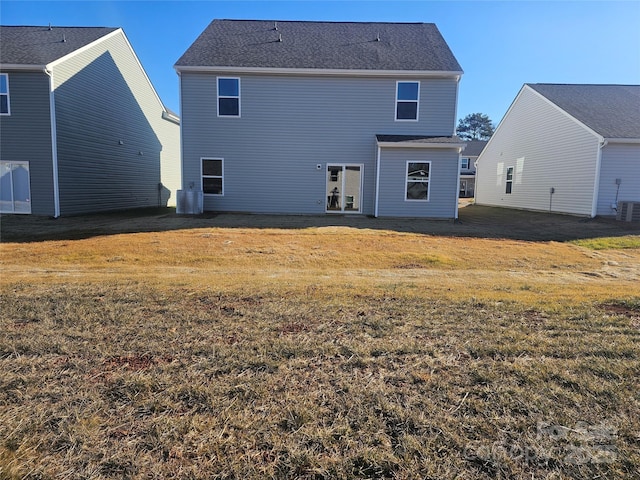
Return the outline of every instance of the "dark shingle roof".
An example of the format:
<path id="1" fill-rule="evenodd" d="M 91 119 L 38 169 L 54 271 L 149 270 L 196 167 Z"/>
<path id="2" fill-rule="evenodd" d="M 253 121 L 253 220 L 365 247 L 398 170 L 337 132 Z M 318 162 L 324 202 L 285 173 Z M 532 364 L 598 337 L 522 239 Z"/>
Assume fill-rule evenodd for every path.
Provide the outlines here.
<path id="1" fill-rule="evenodd" d="M 46 65 L 118 29 L 117 28 L 99 27 L 67 27 L 29 26 L 0 26 L 0 63 L 4 64 L 25 65 Z"/>
<path id="2" fill-rule="evenodd" d="M 479 156 L 482 151 L 488 142 L 484 140 L 468 140 L 464 142 L 466 142 L 466 146 L 463 152 L 462 151 L 463 156 L 468 157 Z"/>
<path id="3" fill-rule="evenodd" d="M 234 20 L 213 20 L 177 62 L 176 66 L 237 67 L 369 70 L 397 70 L 462 72 L 460 66 L 435 25 L 430 23 L 382 23 Z"/>
<path id="4" fill-rule="evenodd" d="M 605 138 L 640 138 L 640 85 L 600 85 L 578 84 L 526 84 L 531 88 L 545 97 L 573 117 Z"/>

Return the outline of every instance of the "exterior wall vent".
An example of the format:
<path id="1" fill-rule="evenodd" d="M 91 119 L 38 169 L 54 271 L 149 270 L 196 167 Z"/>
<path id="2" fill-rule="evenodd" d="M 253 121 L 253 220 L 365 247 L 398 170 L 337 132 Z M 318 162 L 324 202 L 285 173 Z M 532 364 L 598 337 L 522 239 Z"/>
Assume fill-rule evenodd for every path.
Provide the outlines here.
<path id="1" fill-rule="evenodd" d="M 617 212 L 616 219 L 621 221 L 632 222 L 640 222 L 640 202 L 635 202 L 623 201 L 619 202 Z"/>

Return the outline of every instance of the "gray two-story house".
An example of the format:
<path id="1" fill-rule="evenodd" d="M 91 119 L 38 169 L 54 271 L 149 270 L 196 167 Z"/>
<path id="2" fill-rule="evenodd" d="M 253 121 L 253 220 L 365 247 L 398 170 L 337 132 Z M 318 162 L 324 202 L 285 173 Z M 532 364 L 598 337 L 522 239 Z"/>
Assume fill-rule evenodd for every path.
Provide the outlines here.
<path id="1" fill-rule="evenodd" d="M 175 204 L 176 191 L 181 187 L 179 149 L 179 119 L 163 105 L 122 30 L 118 28 L 89 27 L 1 26 L 0 31 L 0 213 L 27 213 L 57 217 L 63 215 Z"/>
<path id="2" fill-rule="evenodd" d="M 180 77 L 183 190 L 202 192 L 204 210 L 262 213 L 307 214 L 361 214 L 381 216 L 456 218 L 459 181 L 459 159 L 465 143 L 455 136 L 457 95 L 462 70 L 434 23 L 341 23 L 331 22 L 214 20 L 174 65 Z"/>

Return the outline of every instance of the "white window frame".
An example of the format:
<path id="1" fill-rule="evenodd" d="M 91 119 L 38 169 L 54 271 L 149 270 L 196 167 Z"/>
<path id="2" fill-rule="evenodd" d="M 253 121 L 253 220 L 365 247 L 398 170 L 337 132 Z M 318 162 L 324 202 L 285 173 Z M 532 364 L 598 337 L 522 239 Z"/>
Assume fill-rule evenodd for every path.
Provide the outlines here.
<path id="1" fill-rule="evenodd" d="M 431 161 L 421 161 L 409 160 L 405 162 L 404 179 L 405 188 L 404 197 L 404 202 L 429 202 L 430 196 L 430 180 L 432 173 L 431 167 L 432 169 Z M 429 164 L 429 174 L 427 180 L 409 180 L 409 173 L 408 171 L 410 163 L 414 163 Z M 427 199 L 407 199 L 408 185 L 409 182 L 414 183 L 427 183 Z"/>
<path id="2" fill-rule="evenodd" d="M 216 89 L 217 97 L 216 102 L 217 116 L 221 118 L 241 118 L 241 79 L 238 77 L 216 77 Z M 238 95 L 236 96 L 220 95 L 219 88 L 219 80 L 236 80 L 238 83 Z M 238 115 L 228 115 L 220 114 L 220 99 L 237 99 L 238 103 Z"/>
<path id="3" fill-rule="evenodd" d="M 506 170 L 505 179 L 505 194 L 509 195 L 513 193 L 514 174 L 515 170 L 513 166 L 508 166 Z M 511 171 L 511 178 L 509 178 L 509 177 Z"/>
<path id="4" fill-rule="evenodd" d="M 419 119 L 420 90 L 420 81 L 416 80 L 404 80 L 400 81 L 396 81 L 395 102 L 394 104 L 395 108 L 394 113 L 394 117 L 395 121 L 402 122 L 417 122 Z M 416 83 L 418 87 L 417 92 L 417 96 L 416 100 L 401 100 L 398 98 L 399 90 L 399 85 L 402 83 Z M 416 119 L 402 119 L 398 118 L 398 103 L 416 103 Z"/>
<path id="5" fill-rule="evenodd" d="M 464 170 L 468 170 L 470 167 L 470 158 L 468 157 L 461 157 L 461 169 Z M 465 165 L 466 162 L 466 167 Z"/>
<path id="6" fill-rule="evenodd" d="M 8 168 L 9 182 L 9 186 L 10 206 L 8 203 L 0 203 L 0 213 L 15 214 L 31 214 L 31 189 L 30 166 L 30 161 L 0 161 L 1 164 Z M 16 211 L 16 200 L 14 194 L 14 189 L 13 172 L 15 171 L 14 166 L 19 166 L 26 167 L 27 175 L 27 190 L 28 192 L 26 201 L 23 202 L 22 205 L 28 207 L 21 210 Z"/>
<path id="7" fill-rule="evenodd" d="M 10 100 L 9 85 L 9 77 L 7 73 L 0 73 L 0 76 L 5 78 L 6 90 L 6 92 L 0 92 L 0 96 L 6 96 L 7 100 L 7 112 L 0 112 L 0 116 L 10 116 L 11 114 Z"/>
<path id="8" fill-rule="evenodd" d="M 219 197 L 224 196 L 225 190 L 224 172 L 225 174 L 224 165 L 224 159 L 217 157 L 201 157 L 200 162 L 200 179 L 202 191 L 204 196 L 208 196 Z M 222 193 L 218 194 L 210 193 L 206 193 L 204 190 L 204 178 L 220 178 L 222 181 Z M 215 160 L 221 162 L 221 171 L 223 173 L 219 176 L 215 175 L 204 175 L 203 170 L 203 162 L 206 160 Z"/>

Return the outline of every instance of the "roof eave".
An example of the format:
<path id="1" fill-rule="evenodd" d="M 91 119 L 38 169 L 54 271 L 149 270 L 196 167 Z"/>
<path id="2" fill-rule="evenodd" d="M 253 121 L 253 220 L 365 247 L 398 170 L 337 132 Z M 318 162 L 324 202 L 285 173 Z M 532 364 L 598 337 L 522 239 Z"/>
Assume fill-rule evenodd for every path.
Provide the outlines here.
<path id="1" fill-rule="evenodd" d="M 450 149 L 454 148 L 462 151 L 466 145 L 465 143 L 457 143 L 435 142 L 426 142 L 404 141 L 393 142 L 377 141 L 377 145 L 382 148 L 431 148 Z"/>
<path id="2" fill-rule="evenodd" d="M 16 64 L 12 64 L 0 63 L 0 70 L 5 71 L 11 70 L 16 71 L 14 70 L 27 71 L 43 71 L 47 69 L 46 65 L 38 65 Z"/>
<path id="3" fill-rule="evenodd" d="M 315 75 L 338 76 L 360 76 L 365 77 L 369 76 L 404 77 L 422 77 L 447 78 L 454 78 L 458 79 L 465 73 L 461 70 L 456 71 L 422 70 L 380 70 L 358 69 L 327 69 L 303 68 L 250 67 L 216 66 L 186 66 L 177 64 L 173 66 L 178 73 L 185 72 L 197 72 L 252 73 L 280 75 Z"/>
<path id="4" fill-rule="evenodd" d="M 604 139 L 607 143 L 622 144 L 640 144 L 640 138 L 611 138 L 605 137 Z"/>

